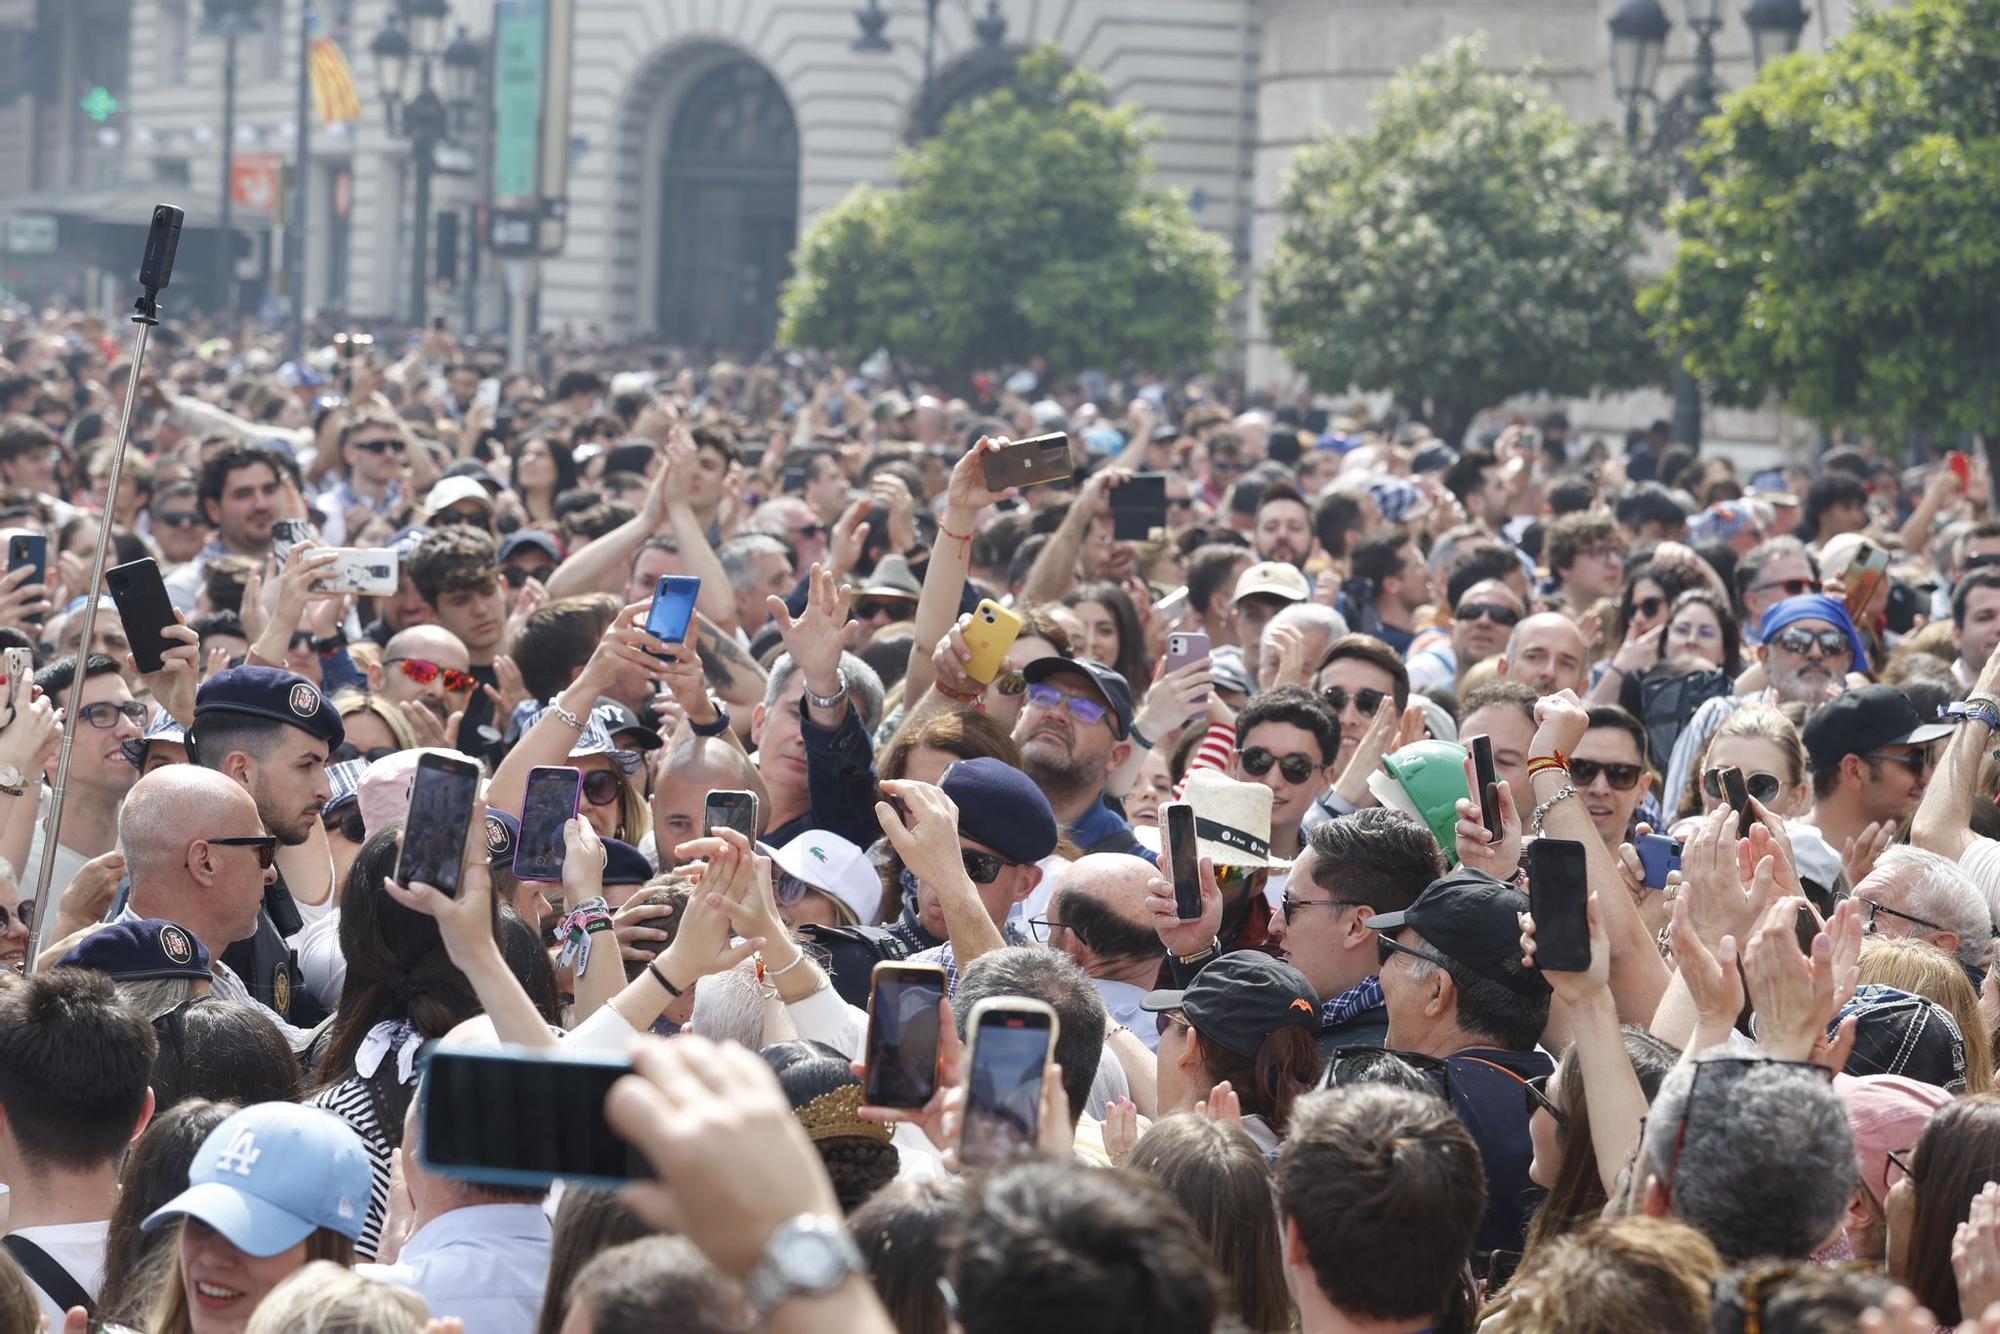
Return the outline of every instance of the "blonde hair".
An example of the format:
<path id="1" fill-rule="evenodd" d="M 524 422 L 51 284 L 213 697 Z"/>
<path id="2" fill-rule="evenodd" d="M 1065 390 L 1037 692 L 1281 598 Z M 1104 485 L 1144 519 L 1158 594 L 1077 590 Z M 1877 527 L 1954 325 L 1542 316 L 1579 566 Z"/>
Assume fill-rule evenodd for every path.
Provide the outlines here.
<path id="1" fill-rule="evenodd" d="M 162 1249 L 172 1260 L 146 1328 L 150 1334 L 194 1334 L 186 1291 L 187 1279 L 180 1257 L 180 1234 L 187 1222 L 184 1218 L 175 1222 L 173 1239 Z M 318 1227 L 306 1237 L 304 1262 L 326 1261 L 343 1270 L 350 1268 L 355 1260 L 354 1242 L 345 1235 L 325 1227 Z M 286 1328 L 290 1326 L 266 1325 L 259 1329 Z M 275 1287 L 266 1302 L 281 1289 Z M 325 1329 L 322 1334 L 333 1334 L 333 1329 Z"/>
<path id="2" fill-rule="evenodd" d="M 382 723 L 395 741 L 398 749 L 414 749 L 418 744 L 414 734 L 399 710 L 377 696 L 356 690 L 344 689 L 333 694 L 331 701 L 343 720 L 359 713 L 367 713 Z"/>
<path id="3" fill-rule="evenodd" d="M 1883 984 L 1930 1000 L 1949 1011 L 1960 1028 L 1965 1052 L 1966 1094 L 1989 1092 L 1994 1084 L 1993 1034 L 1980 1009 L 1977 993 L 1958 961 L 1940 947 L 1920 938 L 1876 935 L 1865 940 L 1859 958 L 1859 982 Z"/>
<path id="4" fill-rule="evenodd" d="M 1703 746 L 1698 757 L 1680 810 L 1669 818 L 1701 813 L 1701 776 L 1710 766 L 1709 757 L 1715 742 L 1728 738 L 1749 738 L 1767 741 L 1777 747 L 1783 755 L 1787 773 L 1782 776 L 1786 785 L 1780 799 L 1803 788 L 1807 782 L 1807 761 L 1799 729 L 1779 707 L 1766 703 L 1744 704 L 1728 715 Z"/>
<path id="5" fill-rule="evenodd" d="M 1551 1241 L 1526 1263 L 1507 1290 L 1505 1328 L 1546 1334 L 1584 1334 L 1607 1329 L 1707 1330 L 1712 1315 L 1711 1284 L 1724 1268 L 1715 1246 L 1697 1230 L 1678 1220 L 1631 1215 L 1611 1221 L 1598 1220 Z"/>
<path id="6" fill-rule="evenodd" d="M 431 1316 L 426 1302 L 419 1294 L 394 1284 L 369 1280 L 327 1260 L 312 1261 L 277 1285 L 255 1309 L 244 1334 L 422 1334 Z"/>

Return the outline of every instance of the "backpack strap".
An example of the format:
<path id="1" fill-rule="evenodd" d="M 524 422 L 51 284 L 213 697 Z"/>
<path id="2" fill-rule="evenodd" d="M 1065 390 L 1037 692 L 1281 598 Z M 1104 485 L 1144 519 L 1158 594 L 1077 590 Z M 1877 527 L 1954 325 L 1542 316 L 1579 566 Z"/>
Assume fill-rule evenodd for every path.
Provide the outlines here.
<path id="1" fill-rule="evenodd" d="M 19 1265 L 29 1279 L 63 1312 L 79 1306 L 94 1318 L 97 1303 L 64 1267 L 39 1246 L 23 1236 L 10 1234 L 0 1238 L 0 1244 Z"/>

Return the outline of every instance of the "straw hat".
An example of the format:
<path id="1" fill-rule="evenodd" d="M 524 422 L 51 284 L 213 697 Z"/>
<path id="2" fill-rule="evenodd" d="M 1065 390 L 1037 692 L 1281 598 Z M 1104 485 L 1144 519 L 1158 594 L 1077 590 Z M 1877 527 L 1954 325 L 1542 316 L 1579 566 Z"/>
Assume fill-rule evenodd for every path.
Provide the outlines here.
<path id="1" fill-rule="evenodd" d="M 1270 857 L 1271 818 L 1273 798 L 1271 789 L 1261 784 L 1234 781 L 1216 770 L 1199 769 L 1189 772 L 1180 797 L 1194 809 L 1198 856 L 1208 857 L 1216 867 L 1285 868 L 1292 863 Z"/>

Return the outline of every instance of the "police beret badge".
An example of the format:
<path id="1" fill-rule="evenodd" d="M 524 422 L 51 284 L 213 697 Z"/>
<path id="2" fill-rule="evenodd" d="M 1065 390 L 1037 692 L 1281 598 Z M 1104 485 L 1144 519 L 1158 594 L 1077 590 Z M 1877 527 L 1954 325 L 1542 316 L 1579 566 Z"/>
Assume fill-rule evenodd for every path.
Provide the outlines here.
<path id="1" fill-rule="evenodd" d="M 159 944 L 164 955 L 171 963 L 184 966 L 192 963 L 196 957 L 192 941 L 184 930 L 174 925 L 165 925 L 159 931 Z"/>

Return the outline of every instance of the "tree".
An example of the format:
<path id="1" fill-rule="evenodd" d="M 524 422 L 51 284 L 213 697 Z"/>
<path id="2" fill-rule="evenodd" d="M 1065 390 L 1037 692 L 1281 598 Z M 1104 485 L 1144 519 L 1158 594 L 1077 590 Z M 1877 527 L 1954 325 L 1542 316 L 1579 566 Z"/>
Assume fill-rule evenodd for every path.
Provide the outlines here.
<path id="1" fill-rule="evenodd" d="M 1721 401 L 1752 405 L 1775 393 L 1795 412 L 1826 425 L 1862 426 L 1898 438 L 1908 429 L 1991 430 L 2000 422 L 2000 361 L 1995 354 L 2000 282 L 2000 0 L 1914 0 L 1906 6 L 1858 9 L 1853 31 L 1824 51 L 1775 63 L 1708 122 L 1692 160 L 1708 191 L 1675 210 L 1681 245 L 1663 279 L 1641 299 L 1655 327 Z"/>
<path id="2" fill-rule="evenodd" d="M 950 112 L 938 136 L 902 155 L 894 189 L 858 188 L 814 223 L 800 245 L 796 274 L 784 291 L 781 342 L 859 358 L 881 348 L 947 373 L 1041 358 L 1054 375 L 1123 363 L 1178 370 L 1204 362 L 1224 335 L 1224 310 L 1232 294 L 1229 251 L 1219 237 L 1197 226 L 1182 197 L 1152 186 L 1151 128 L 1134 105 L 1109 106 L 1100 79 L 1067 67 L 1056 49 L 1044 46 L 1021 58 L 1015 84 Z"/>
<path id="3" fill-rule="evenodd" d="M 1374 129 L 1360 136 L 1323 138 L 1297 154 L 1281 200 L 1283 226 L 1264 285 L 1265 313 L 1273 341 L 1316 385 L 1336 391 L 1351 386 L 1392 391 L 1401 405 L 1423 413 L 1447 439 L 1455 439 L 1474 411 L 1527 391 L 1571 396 L 1658 381 L 1662 364 L 1635 310 L 1642 218 L 1658 215 L 1658 182 L 1600 129 L 1580 129 L 1535 79 L 1486 73 L 1478 40 L 1459 40 L 1396 77 L 1373 107 Z"/>

